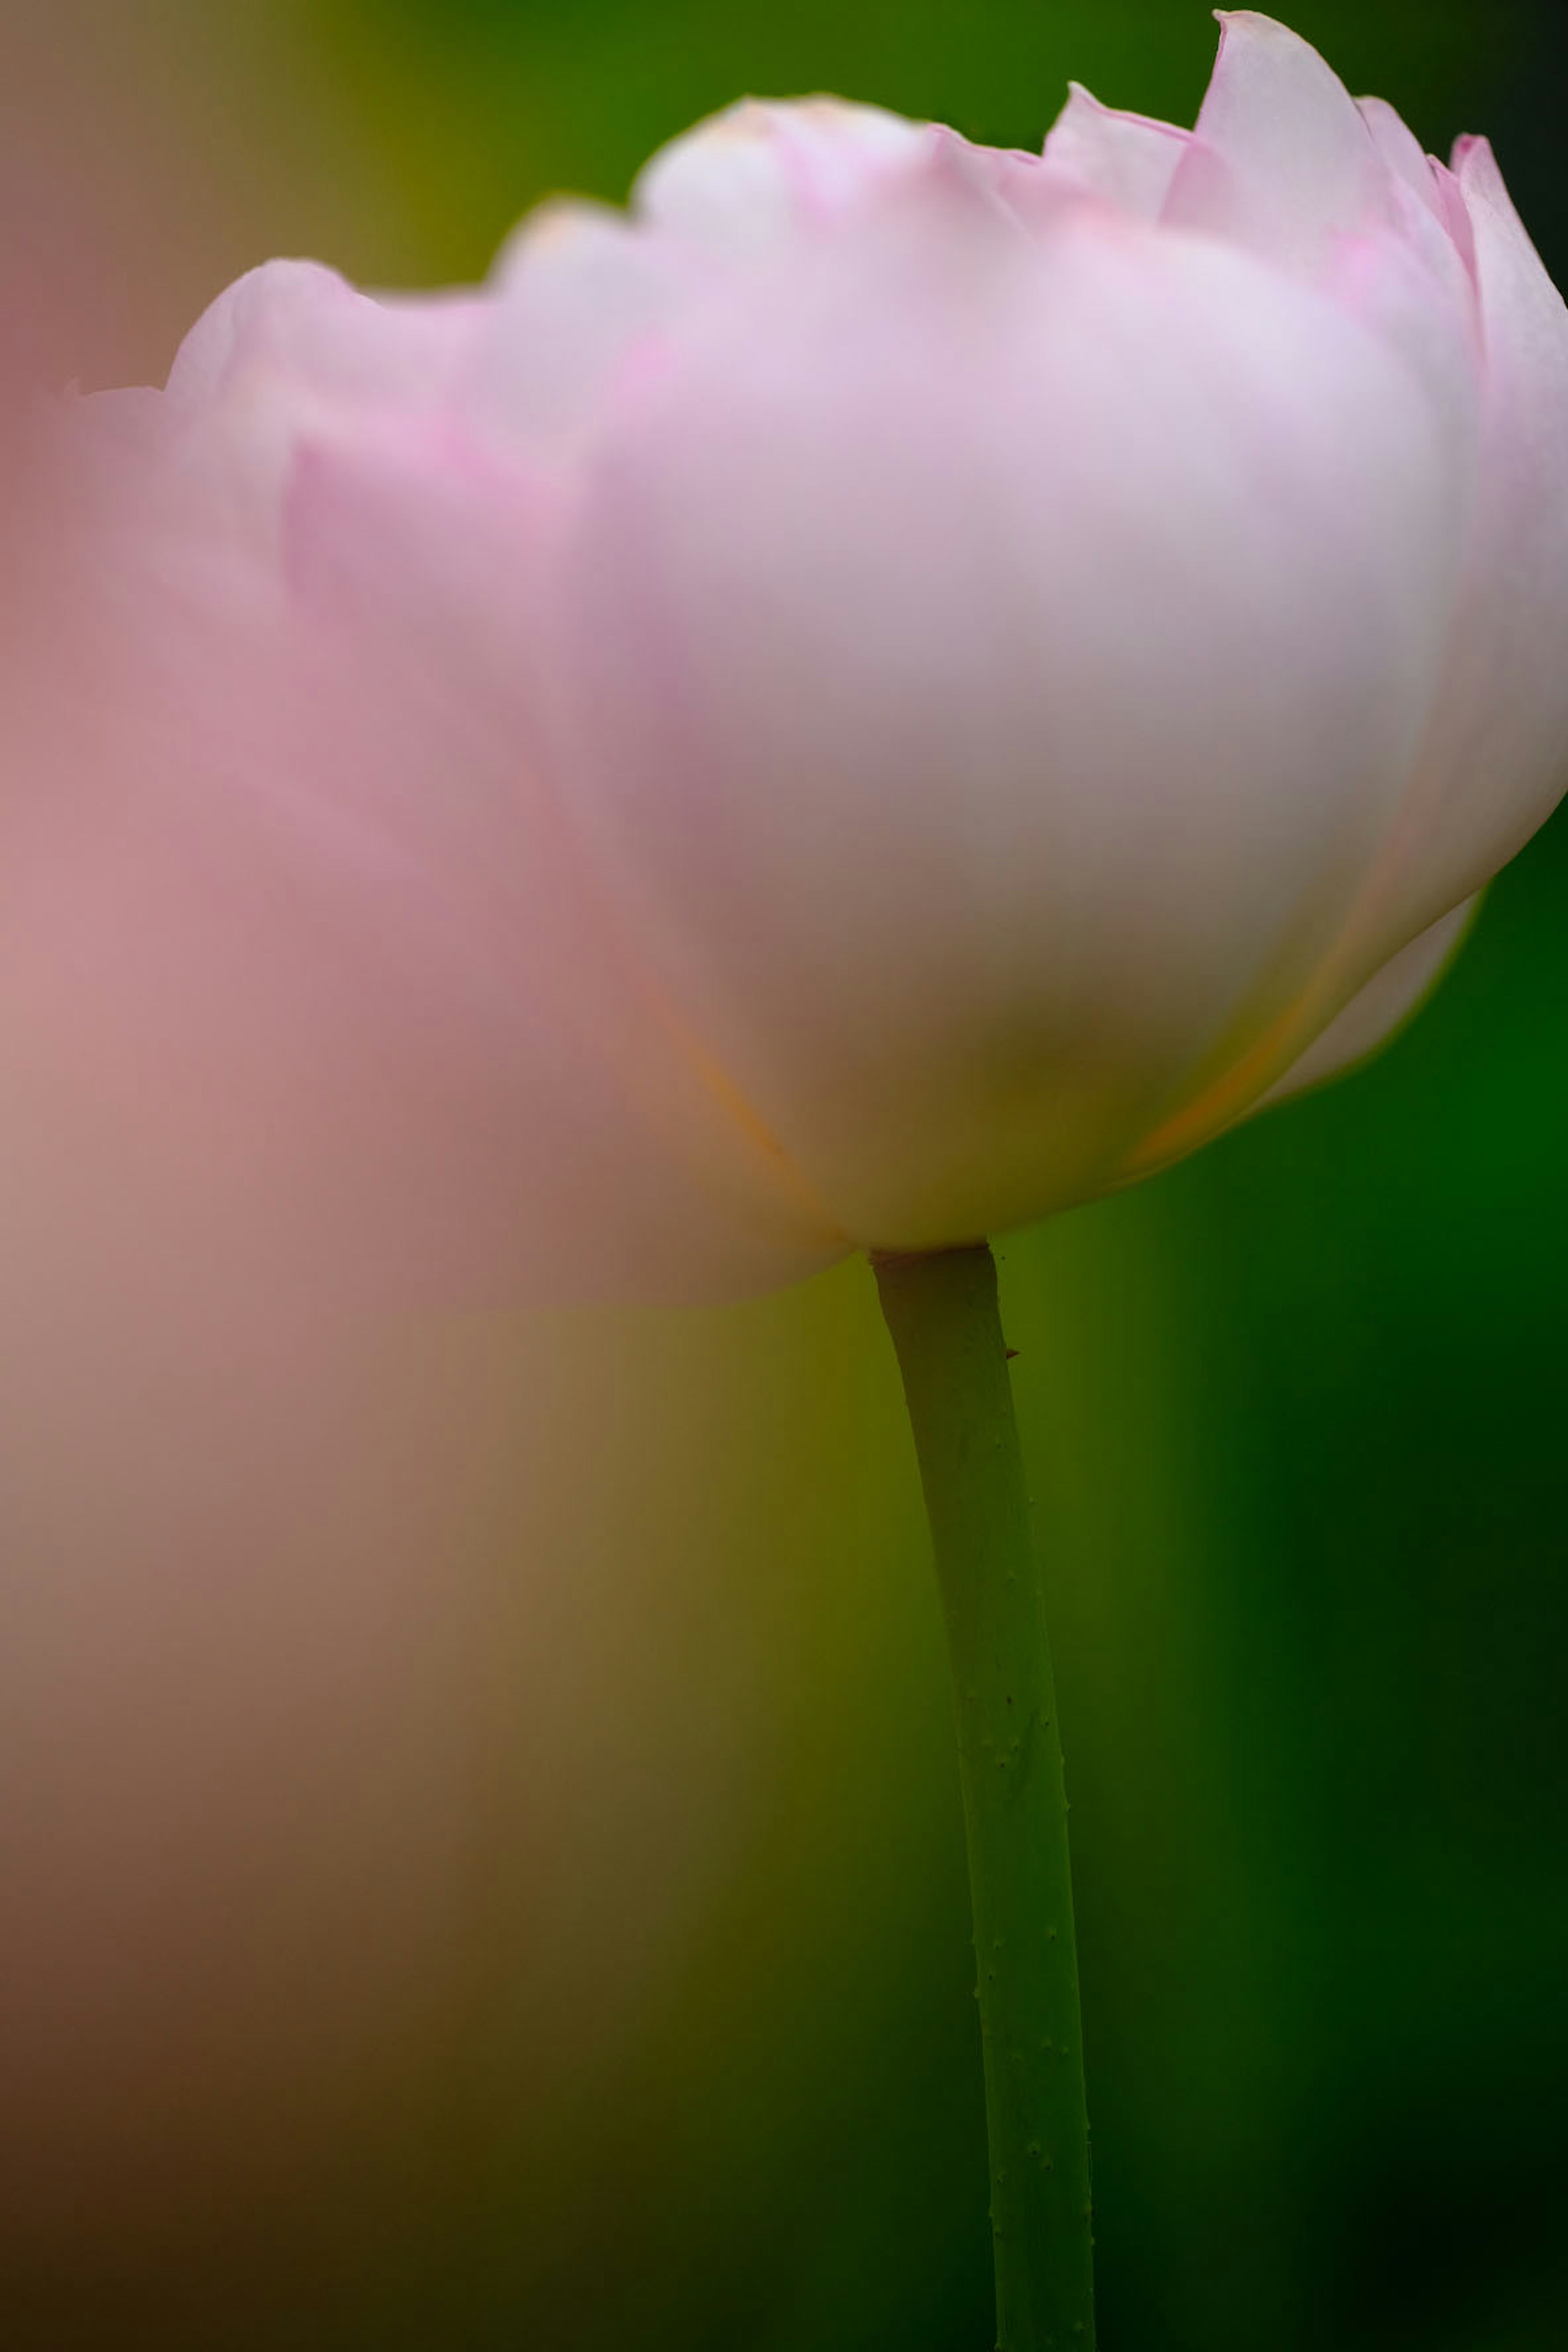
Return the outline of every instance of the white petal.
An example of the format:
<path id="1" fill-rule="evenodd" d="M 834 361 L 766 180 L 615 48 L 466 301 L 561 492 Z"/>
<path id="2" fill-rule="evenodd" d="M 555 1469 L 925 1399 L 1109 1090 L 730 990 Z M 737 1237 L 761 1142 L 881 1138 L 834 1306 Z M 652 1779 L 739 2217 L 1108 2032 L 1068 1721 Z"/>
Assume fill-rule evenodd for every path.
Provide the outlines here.
<path id="1" fill-rule="evenodd" d="M 353 289 L 336 273 L 312 262 L 275 261 L 252 271 L 224 291 L 187 336 L 176 357 L 167 385 L 170 406 L 184 414 L 251 398 L 255 386 L 291 386 L 321 399 L 368 404 L 379 411 L 429 408 L 444 397 L 479 326 L 479 308 L 473 297 L 450 296 L 413 300 L 371 297 Z"/>
<path id="2" fill-rule="evenodd" d="M 1358 919 L 1357 949 L 1371 961 L 1481 887 L 1552 812 L 1568 780 L 1568 311 L 1529 241 L 1485 142 L 1462 148 L 1458 178 L 1474 232 L 1485 367 L 1480 463 L 1460 607 L 1423 760 Z"/>
<path id="3" fill-rule="evenodd" d="M 279 500 L 300 435 L 332 418 L 429 415 L 437 412 L 459 382 L 484 329 L 484 308 L 471 296 L 384 299 L 357 292 L 334 272 L 313 263 L 276 261 L 250 272 L 223 292 L 184 340 L 156 413 L 143 416 L 144 455 L 142 467 L 121 467 L 121 493 L 152 496 L 148 529 L 166 534 L 182 509 L 184 538 L 196 561 L 244 545 L 265 558 L 276 546 Z M 107 412 L 123 408 L 128 395 L 112 394 L 84 402 L 79 429 L 84 438 L 116 431 Z"/>
<path id="4" fill-rule="evenodd" d="M 1222 15 L 1219 55 L 1196 126 L 1196 142 L 1173 184 L 1167 216 L 1174 223 L 1229 237 L 1286 265 L 1311 272 L 1322 265 L 1338 233 L 1357 230 L 1383 215 L 1386 169 L 1365 121 L 1338 78 L 1310 45 L 1269 18 L 1243 10 Z"/>
<path id="5" fill-rule="evenodd" d="M 1436 217 L 1442 220 L 1443 212 L 1431 162 L 1394 107 L 1378 98 L 1364 98 L 1357 101 L 1358 110 L 1384 163 Z"/>
<path id="6" fill-rule="evenodd" d="M 1456 556 L 1452 450 L 1416 380 L 1354 321 L 1239 253 L 1079 209 L 1038 247 L 1019 239 L 952 176 L 781 266 L 677 345 L 594 463 L 579 536 L 556 595 L 555 755 L 563 790 L 593 818 L 668 985 L 841 1223 L 859 1239 L 916 1247 L 1017 1222 L 1088 1192 L 1205 1057 L 1268 1020 L 1310 974 L 1405 780 L 1431 691 Z"/>
<path id="7" fill-rule="evenodd" d="M 164 579 L 143 500 L 124 535 L 85 534 L 83 565 L 34 624 L 42 656 L 20 695 L 7 658 L 4 703 L 6 858 L 0 891 L 4 991 L 12 1093 L 80 1142 L 159 1250 L 180 1242 L 321 1304 L 503 1306 L 561 1298 L 731 1297 L 797 1278 L 844 1250 L 744 1105 L 626 950 L 557 806 L 538 782 L 529 696 L 529 558 L 538 518 L 520 480 L 424 428 L 376 438 L 363 426 L 305 452 L 289 506 L 290 590 L 258 611 L 238 580 L 195 599 Z"/>
<path id="8" fill-rule="evenodd" d="M 543 783 L 533 709 L 536 505 L 504 474 L 427 463 L 420 448 L 359 445 L 309 453 L 291 502 L 291 552 L 307 645 L 331 662 L 322 697 L 340 730 L 335 757 L 291 794 L 288 825 L 340 875 L 343 928 L 382 910 L 388 1023 L 400 993 L 414 1009 L 400 1053 L 388 1056 L 397 1116 L 429 1139 L 430 1165 L 412 1164 L 391 1199 L 411 1219 L 468 1199 L 470 1241 L 489 1242 L 499 1284 L 519 1297 L 723 1297 L 768 1288 L 832 1259 L 844 1245 L 746 1102 L 627 947 L 570 818 Z M 319 707 L 311 740 L 327 751 Z"/>
<path id="9" fill-rule="evenodd" d="M 919 154 L 926 135 L 924 128 L 883 110 L 820 98 L 786 103 L 742 100 L 664 148 L 643 171 L 633 190 L 636 210 L 661 231 L 727 258 L 755 256 L 797 230 L 830 218 L 867 189 Z"/>
<path id="10" fill-rule="evenodd" d="M 561 452 L 592 425 L 597 405 L 641 346 L 655 339 L 694 292 L 693 273 L 663 244 L 607 207 L 560 201 L 531 215 L 503 251 L 494 273 L 496 296 L 465 387 L 465 409 L 479 432 L 498 446 L 520 451 Z"/>
<path id="11" fill-rule="evenodd" d="M 1169 195 L 1174 174 L 1191 142 L 1191 134 L 1145 117 L 1106 108 L 1079 85 L 1073 83 L 1068 103 L 1045 141 L 1045 161 L 1076 179 L 1087 191 L 1132 217 L 1150 222 L 1158 219 Z"/>
<path id="12" fill-rule="evenodd" d="M 1440 982 L 1466 938 L 1479 905 L 1479 895 L 1440 919 L 1389 961 L 1354 996 L 1254 1108 L 1262 1108 L 1282 1101 L 1340 1075 L 1383 1048 L 1414 1017 Z"/>

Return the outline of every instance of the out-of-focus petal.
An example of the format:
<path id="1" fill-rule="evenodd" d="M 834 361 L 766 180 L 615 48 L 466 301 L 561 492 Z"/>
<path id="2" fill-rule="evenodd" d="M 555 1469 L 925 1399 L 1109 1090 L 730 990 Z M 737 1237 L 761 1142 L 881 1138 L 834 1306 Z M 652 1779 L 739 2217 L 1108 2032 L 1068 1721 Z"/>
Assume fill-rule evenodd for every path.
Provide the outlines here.
<path id="1" fill-rule="evenodd" d="M 453 1040 L 474 1066 L 475 1101 L 461 1124 L 438 1102 L 430 1116 L 447 1153 L 472 1136 L 488 1158 L 471 1190 L 500 1211 L 491 1244 L 500 1287 L 514 1297 L 735 1297 L 774 1286 L 841 1255 L 845 1242 L 763 1124 L 625 940 L 571 819 L 543 782 L 535 717 L 538 581 L 530 556 L 541 517 L 512 475 L 450 467 L 408 441 L 363 441 L 306 451 L 289 505 L 290 575 L 305 631 L 324 631 L 332 647 L 331 693 L 346 716 L 342 780 L 330 803 L 319 787 L 300 824 L 334 827 L 341 859 L 361 861 L 365 900 L 390 913 L 389 947 L 434 1003 L 454 995 Z"/>
<path id="2" fill-rule="evenodd" d="M 1277 1104 L 1346 1071 L 1383 1047 L 1419 1011 L 1463 943 L 1479 905 L 1479 894 L 1439 919 L 1400 951 L 1369 981 L 1258 1103 L 1257 1109 Z"/>
<path id="3" fill-rule="evenodd" d="M 1133 218 L 1150 222 L 1157 221 L 1167 200 L 1177 167 L 1192 142 L 1192 134 L 1145 117 L 1104 107 L 1081 85 L 1072 83 L 1068 100 L 1045 142 L 1045 160 L 1080 184 L 1088 192 Z"/>
<path id="4" fill-rule="evenodd" d="M 447 392 L 482 320 L 482 308 L 473 297 L 412 300 L 371 297 L 353 289 L 335 272 L 311 261 L 272 261 L 245 275 L 216 300 L 184 339 L 170 373 L 166 395 L 171 408 L 186 414 L 247 397 L 257 381 L 281 382 L 381 412 L 433 406 Z"/>
<path id="5" fill-rule="evenodd" d="M 463 407 L 480 435 L 499 448 L 563 455 L 593 427 L 603 397 L 619 372 L 635 365 L 638 349 L 654 341 L 694 290 L 694 274 L 680 254 L 605 206 L 560 202 L 531 216 L 505 249 L 494 274 L 496 299 L 463 388 Z"/>
<path id="6" fill-rule="evenodd" d="M 255 269 L 226 289 L 191 330 L 175 357 L 165 393 L 148 408 L 144 394 L 109 392 L 84 400 L 72 425 L 78 463 L 118 471 L 120 497 L 148 500 L 148 530 L 166 533 L 177 509 L 208 542 L 207 556 L 234 553 L 236 541 L 269 561 L 276 553 L 279 504 L 292 456 L 303 434 L 334 416 L 378 418 L 435 415 L 454 394 L 487 331 L 487 309 L 477 298 L 460 294 L 424 299 L 372 297 L 355 290 L 332 270 L 310 262 L 273 261 Z M 133 432 L 141 444 L 135 462 L 130 462 L 127 436 Z"/>
<path id="7" fill-rule="evenodd" d="M 87 540 L 92 567 L 38 623 L 41 655 L 20 709 L 7 698 L 7 751 L 28 786 L 8 807 L 2 960 L 7 1111 L 68 1159 L 98 1167 L 149 1245 L 248 1266 L 322 1302 L 500 1304 L 592 1297 L 724 1297 L 799 1278 L 844 1246 L 735 1094 L 625 950 L 533 766 L 521 636 L 531 513 L 517 479 L 480 468 L 422 467 L 416 434 L 384 447 L 359 433 L 301 456 L 289 514 L 290 599 L 187 596 L 148 559 L 145 530 Z"/>
<path id="8" fill-rule="evenodd" d="M 1568 323 L 1479 145 L 1437 166 L 1379 101 L 1354 102 L 1307 44 L 1250 11 L 1230 16 L 1196 135 L 1072 99 L 1039 157 L 829 100 L 736 108 L 654 159 L 629 218 L 560 205 L 525 226 L 479 297 L 374 301 L 309 265 L 273 265 L 230 289 L 187 340 L 165 394 L 66 403 L 57 434 L 107 532 L 80 539 L 87 654 L 26 679 L 11 741 L 40 752 L 6 872 L 13 999 L 47 1003 L 37 1101 L 67 1073 L 105 1138 L 134 1116 L 148 1202 L 181 1187 L 240 1228 L 421 1287 L 499 1296 L 730 1296 L 788 1280 L 855 1244 L 934 1247 L 1010 1225 L 1130 1180 L 1370 1046 L 1434 971 L 1467 900 L 1556 799 L 1568 761 Z"/>
<path id="9" fill-rule="evenodd" d="M 1173 224 L 1226 236 L 1283 265 L 1312 272 L 1321 266 L 1336 235 L 1357 230 L 1382 215 L 1386 168 L 1363 116 L 1336 75 L 1311 46 L 1268 17 L 1241 10 L 1222 15 L 1220 51 L 1196 126 L 1195 145 L 1175 175 L 1165 216 Z"/>
<path id="10" fill-rule="evenodd" d="M 1164 1099 L 1296 992 L 1332 930 L 1405 777 L 1434 679 L 1456 562 L 1455 452 L 1416 379 L 1335 307 L 1215 242 L 1145 230 L 1083 206 L 1037 247 L 1007 234 L 957 174 L 936 170 L 860 226 L 800 251 L 681 340 L 610 421 L 552 607 L 553 754 L 676 996 L 839 1221 L 861 1241 L 917 1247 L 1007 1224 L 1090 1192 Z"/>
<path id="11" fill-rule="evenodd" d="M 831 219 L 870 186 L 916 156 L 929 135 L 928 129 L 879 108 L 818 98 L 783 103 L 742 100 L 668 145 L 645 168 L 634 188 L 634 205 L 643 218 L 663 232 L 724 257 L 752 257 L 804 226 Z"/>

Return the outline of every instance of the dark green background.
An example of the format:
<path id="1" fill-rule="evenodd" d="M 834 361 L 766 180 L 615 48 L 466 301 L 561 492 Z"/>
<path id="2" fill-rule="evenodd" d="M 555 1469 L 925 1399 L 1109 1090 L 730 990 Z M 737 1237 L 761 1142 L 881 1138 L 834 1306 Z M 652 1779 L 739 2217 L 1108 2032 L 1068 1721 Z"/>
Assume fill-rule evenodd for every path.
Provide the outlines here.
<path id="1" fill-rule="evenodd" d="M 1106 2352 L 1551 2352 L 1568 2341 L 1568 1742 L 1563 1702 L 1568 1503 L 1568 832 L 1560 821 L 1501 878 L 1442 994 L 1385 1060 L 1343 1085 L 1250 1127 L 1142 1190 L 1007 1245 L 1003 1283 L 1037 1493 L 1050 1542 L 1080 1906 Z M 626 1318 L 580 1402 L 605 1417 L 606 1590 L 626 1569 L 626 1515 L 661 1512 L 685 1559 L 678 1610 L 743 1609 L 770 1643 L 767 1795 L 687 1957 L 633 2039 L 543 2112 L 531 2105 L 506 1981 L 531 1923 L 510 1921 L 449 2060 L 342 2145 L 299 2212 L 235 2218 L 169 2268 L 121 2248 L 39 2284 L 33 2340 L 122 2343 L 610 2352 L 980 2352 L 989 2342 L 984 2170 L 958 1819 L 935 1622 L 898 1401 L 862 1268 L 732 1316 Z M 318 109 L 303 177 L 279 165 L 201 258 L 230 274 L 275 244 L 314 246 L 370 283 L 476 277 L 515 215 L 559 185 L 616 197 L 653 146 L 732 95 L 830 89 L 950 120 L 979 139 L 1037 145 L 1071 74 L 1108 100 L 1190 121 L 1209 69 L 1214 29 L 1196 0 L 777 0 L 768 8 L 699 0 L 294 0 L 287 72 Z M 1552 6 L 1484 0 L 1300 0 L 1293 17 L 1355 88 L 1387 95 L 1439 152 L 1464 128 L 1491 131 L 1520 206 L 1561 283 L 1568 274 L 1568 40 Z M 257 147 L 255 111 L 284 105 L 214 68 L 208 138 Z M 707 1465 L 722 1458 L 732 1501 L 706 1509 Z M 334 138 L 356 176 L 334 209 Z M 683 1707 L 735 1704 L 699 1686 Z"/>

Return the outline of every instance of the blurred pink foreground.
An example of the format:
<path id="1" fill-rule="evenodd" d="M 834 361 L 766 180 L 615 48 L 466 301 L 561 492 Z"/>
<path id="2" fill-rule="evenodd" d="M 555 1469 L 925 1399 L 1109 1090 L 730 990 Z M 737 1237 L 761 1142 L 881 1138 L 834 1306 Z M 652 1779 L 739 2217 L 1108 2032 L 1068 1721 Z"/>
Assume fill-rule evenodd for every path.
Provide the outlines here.
<path id="1" fill-rule="evenodd" d="M 1121 1185 L 1371 1048 L 1420 999 L 1461 932 L 1472 898 L 1556 801 L 1568 735 L 1568 322 L 1479 141 L 1431 163 L 1386 105 L 1352 102 L 1315 52 L 1268 19 L 1232 16 L 1195 133 L 1108 111 L 1076 91 L 1038 160 L 829 100 L 734 109 L 654 159 L 629 215 L 562 204 L 527 224 L 480 294 L 377 301 L 311 265 L 273 263 L 226 292 L 185 341 L 167 388 L 68 404 L 9 701 L 6 1059 L 33 1176 L 84 1248 L 112 1164 L 114 1227 L 316 1293 L 387 1298 L 728 1297 L 784 1283 L 856 1247 L 956 1244 Z"/>

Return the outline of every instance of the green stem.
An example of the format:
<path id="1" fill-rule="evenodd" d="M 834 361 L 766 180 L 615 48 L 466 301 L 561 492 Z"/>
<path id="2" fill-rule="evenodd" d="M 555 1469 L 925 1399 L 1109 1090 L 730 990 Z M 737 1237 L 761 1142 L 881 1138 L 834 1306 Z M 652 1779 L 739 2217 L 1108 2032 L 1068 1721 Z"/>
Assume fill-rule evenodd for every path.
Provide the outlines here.
<path id="1" fill-rule="evenodd" d="M 960 1764 L 968 1843 L 990 2150 L 998 2352 L 1092 2352 L 1094 2335 L 1089 2139 L 1063 1766 L 1040 1576 L 989 1246 L 983 1244 L 938 1254 L 874 1258 L 883 1311 L 896 1349 L 911 1421 L 942 1591 L 955 1687 Z"/>

